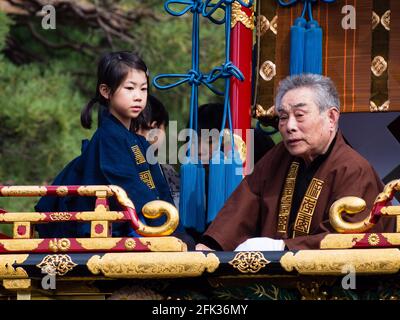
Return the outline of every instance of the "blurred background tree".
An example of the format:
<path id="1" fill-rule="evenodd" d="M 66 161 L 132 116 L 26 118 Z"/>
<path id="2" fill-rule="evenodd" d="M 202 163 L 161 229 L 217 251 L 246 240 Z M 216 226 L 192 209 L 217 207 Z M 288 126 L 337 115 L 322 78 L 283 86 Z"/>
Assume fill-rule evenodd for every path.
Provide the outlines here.
<path id="1" fill-rule="evenodd" d="M 0 184 L 15 185 L 35 185 L 48 184 L 66 164 L 80 153 L 81 140 L 90 137 L 93 132 L 81 129 L 79 120 L 81 107 L 94 95 L 97 62 L 102 53 L 114 50 L 131 50 L 139 53 L 149 67 L 152 77 L 160 73 L 183 73 L 190 69 L 191 57 L 191 30 L 192 16 L 188 14 L 177 18 L 171 16 L 164 11 L 162 0 L 135 1 L 129 0 L 112 1 L 104 0 L 77 1 L 59 0 L 50 1 L 56 10 L 56 29 L 42 29 L 42 19 L 46 14 L 41 8 L 50 2 L 42 0 L 0 0 Z M 207 73 L 212 67 L 224 63 L 224 28 L 201 19 L 201 68 Z M 170 113 L 170 120 L 178 120 L 178 129 L 185 128 L 188 119 L 190 95 L 189 85 L 162 92 L 152 87 L 150 91 L 162 100 Z M 14 199 L 0 198 L 0 207 L 10 211 L 30 211 L 38 199 Z M 202 86 L 200 92 L 200 103 L 220 100 Z"/>

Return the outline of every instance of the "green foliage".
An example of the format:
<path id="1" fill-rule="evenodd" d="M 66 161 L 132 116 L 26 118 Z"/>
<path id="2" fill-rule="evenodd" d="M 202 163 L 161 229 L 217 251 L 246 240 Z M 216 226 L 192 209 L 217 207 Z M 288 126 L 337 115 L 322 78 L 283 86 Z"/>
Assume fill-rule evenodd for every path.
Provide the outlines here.
<path id="1" fill-rule="evenodd" d="M 79 118 L 81 108 L 93 95 L 96 82 L 96 66 L 101 52 L 110 51 L 105 33 L 100 29 L 82 25 L 61 19 L 57 20 L 57 30 L 42 30 L 40 17 L 33 17 L 30 21 L 39 35 L 48 42 L 61 48 L 47 47 L 33 37 L 24 23 L 13 23 L 9 17 L 0 12 L 0 51 L 5 48 L 5 38 L 8 36 L 21 46 L 22 51 L 37 59 L 30 63 L 17 66 L 0 53 L 0 184 L 15 185 L 38 185 L 50 183 L 57 173 L 71 160 L 79 154 L 81 140 L 90 137 L 92 132 L 81 130 Z M 131 50 L 139 52 L 151 71 L 151 77 L 161 73 L 186 73 L 191 67 L 191 40 L 192 16 L 188 14 L 178 18 L 170 16 L 163 8 L 163 0 L 150 0 L 145 2 L 121 0 L 117 3 L 128 10 L 139 8 L 150 9 L 158 18 L 148 17 L 139 20 L 132 29 L 132 34 L 136 40 L 134 47 L 130 44 L 114 39 L 115 50 Z M 209 72 L 212 67 L 222 64 L 224 60 L 224 27 L 214 25 L 206 19 L 201 19 L 201 41 L 200 52 L 201 68 L 203 72 Z M 178 120 L 178 129 L 185 127 L 188 119 L 190 96 L 190 86 L 184 85 L 172 90 L 162 91 L 151 89 L 165 104 L 170 114 L 170 120 Z M 0 198 L 0 207 L 10 211 L 31 211 L 37 199 L 27 198 Z M 220 99 L 203 86 L 199 90 L 200 104 Z M 71 42 L 98 48 L 97 53 L 93 51 L 85 54 L 64 44 Z M 58 35 L 57 31 L 62 31 L 63 37 Z"/>

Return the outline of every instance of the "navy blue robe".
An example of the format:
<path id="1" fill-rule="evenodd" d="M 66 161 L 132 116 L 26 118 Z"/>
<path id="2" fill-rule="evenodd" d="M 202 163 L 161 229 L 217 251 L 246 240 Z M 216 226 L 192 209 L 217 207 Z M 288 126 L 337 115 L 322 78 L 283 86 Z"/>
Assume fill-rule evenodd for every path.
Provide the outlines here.
<path id="1" fill-rule="evenodd" d="M 70 162 L 54 180 L 53 185 L 116 185 L 121 187 L 127 192 L 128 196 L 133 202 L 140 220 L 150 225 L 160 225 L 166 218 L 161 218 L 154 222 L 144 218 L 141 213 L 142 208 L 147 202 L 158 199 L 173 203 L 169 188 L 162 174 L 158 164 L 151 165 L 145 159 L 147 149 L 149 144 L 144 137 L 135 134 L 126 129 L 118 119 L 106 111 L 103 116 L 99 127 L 90 141 L 83 141 L 82 154 Z M 93 211 L 95 206 L 95 197 L 54 197 L 46 196 L 41 198 L 34 210 L 41 212 Z M 63 222 L 38 225 L 35 227 L 41 238 L 58 237 L 90 237 L 90 223 L 74 222 Z M 138 236 L 127 222 L 113 223 L 113 236 Z M 110 198 L 110 210 L 118 211 L 122 209 L 114 199 Z"/>

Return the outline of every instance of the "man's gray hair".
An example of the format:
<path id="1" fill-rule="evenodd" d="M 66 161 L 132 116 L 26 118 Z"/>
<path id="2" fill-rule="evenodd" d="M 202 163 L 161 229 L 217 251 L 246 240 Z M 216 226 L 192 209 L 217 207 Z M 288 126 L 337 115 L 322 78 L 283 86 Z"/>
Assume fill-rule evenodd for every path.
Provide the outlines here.
<path id="1" fill-rule="evenodd" d="M 325 111 L 334 106 L 340 112 L 340 101 L 338 93 L 334 84 L 330 78 L 321 75 L 315 74 L 299 74 L 301 75 L 289 76 L 282 80 L 279 84 L 275 101 L 276 110 L 279 112 L 282 108 L 281 104 L 283 96 L 290 90 L 305 87 L 309 88 L 313 91 L 314 95 L 314 101 L 319 108 L 320 112 Z"/>

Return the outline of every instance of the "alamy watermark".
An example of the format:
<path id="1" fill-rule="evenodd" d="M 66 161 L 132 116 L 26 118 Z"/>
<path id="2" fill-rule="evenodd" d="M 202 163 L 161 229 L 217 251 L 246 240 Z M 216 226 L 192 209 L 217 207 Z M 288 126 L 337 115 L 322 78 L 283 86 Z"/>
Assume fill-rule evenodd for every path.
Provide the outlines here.
<path id="1" fill-rule="evenodd" d="M 200 163 L 204 165 L 223 163 L 228 164 L 236 163 L 238 167 L 235 174 L 243 174 L 244 169 L 247 175 L 252 172 L 254 167 L 254 129 L 234 129 L 232 133 L 225 129 L 223 132 L 216 129 L 202 129 L 198 131 L 190 129 L 185 129 L 178 131 L 176 121 L 170 121 L 168 127 L 168 142 L 165 131 L 158 129 L 151 129 L 146 136 L 147 141 L 153 142 L 146 152 L 146 159 L 149 164 L 184 164 L 189 161 L 195 164 Z M 232 156 L 232 150 L 234 148 L 236 157 Z M 219 157 L 219 151 L 223 151 L 223 156 Z"/>
<path id="2" fill-rule="evenodd" d="M 45 5 L 44 7 L 43 5 L 41 12 L 40 12 L 43 17 L 41 23 L 42 28 L 46 30 L 51 29 L 56 29 L 56 10 L 54 6 L 52 5 Z"/>

